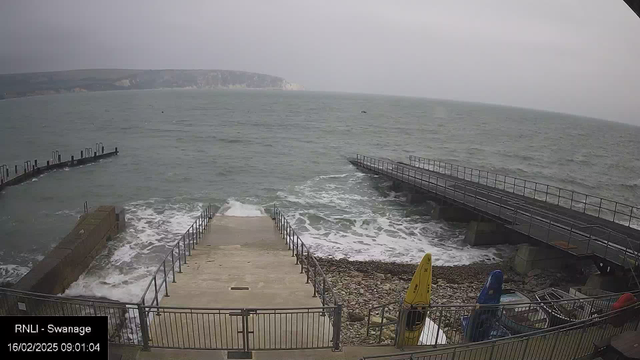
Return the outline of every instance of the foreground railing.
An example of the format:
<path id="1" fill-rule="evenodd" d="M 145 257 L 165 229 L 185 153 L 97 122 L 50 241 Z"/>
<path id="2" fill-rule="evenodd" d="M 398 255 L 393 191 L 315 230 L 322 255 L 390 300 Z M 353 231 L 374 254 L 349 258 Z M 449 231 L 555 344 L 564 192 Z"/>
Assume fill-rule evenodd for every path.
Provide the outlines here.
<path id="1" fill-rule="evenodd" d="M 451 176 L 542 201 L 592 215 L 604 219 L 628 226 L 640 225 L 640 208 L 620 202 L 559 187 L 538 182 L 500 174 L 431 159 L 414 156 L 409 156 L 410 165 Z"/>
<path id="2" fill-rule="evenodd" d="M 612 337 L 623 332 L 637 330 L 639 325 L 640 303 L 596 317 L 572 323 L 565 324 L 555 328 L 541 330 L 519 335 L 474 343 L 393 354 L 367 356 L 361 359 L 428 360 L 460 359 L 491 360 L 505 359 L 516 360 L 568 360 L 577 359 L 591 354 L 594 350 L 594 344 Z"/>
<path id="3" fill-rule="evenodd" d="M 140 300 L 140 304 L 158 305 L 164 293 L 164 296 L 169 296 L 169 285 L 168 278 L 172 283 L 176 283 L 176 271 L 182 274 L 182 265 L 187 263 L 187 257 L 196 246 L 204 234 L 211 220 L 215 214 L 214 207 L 210 204 L 203 209 L 199 216 L 194 222 L 173 246 L 165 256 L 154 273 L 147 286 Z"/>
<path id="4" fill-rule="evenodd" d="M 595 255 L 627 268 L 636 266 L 638 262 L 638 255 L 637 251 L 640 247 L 640 242 L 609 229 L 582 224 L 565 217 L 559 217 L 555 214 L 513 201 L 508 195 L 488 194 L 476 186 L 460 181 L 452 180 L 429 173 L 424 173 L 412 167 L 404 166 L 385 160 L 358 155 L 355 162 L 363 168 L 375 172 L 392 176 L 396 179 L 429 192 L 474 211 L 481 212 L 485 216 L 502 223 L 507 223 L 514 230 L 560 249 L 578 255 Z"/>
<path id="5" fill-rule="evenodd" d="M 148 325 L 150 337 L 149 347 L 192 349 L 214 349 L 247 352 L 254 350 L 281 350 L 330 348 L 336 350 L 340 350 L 340 327 L 339 322 L 341 306 L 333 306 L 298 308 L 189 308 L 148 306 L 144 309 L 153 316 Z"/>
<path id="6" fill-rule="evenodd" d="M 0 315 L 24 315 L 28 316 L 39 315 L 68 316 L 106 316 L 108 320 L 108 326 L 109 342 L 125 345 L 143 345 L 143 330 L 140 319 L 144 318 L 144 311 L 141 304 L 128 303 L 99 299 L 84 299 L 50 295 L 0 288 Z"/>
<path id="7" fill-rule="evenodd" d="M 296 265 L 300 265 L 300 273 L 306 274 L 306 283 L 312 282 L 314 291 L 313 297 L 319 296 L 323 306 L 332 305 L 337 306 L 340 302 L 333 289 L 332 285 L 325 275 L 319 264 L 307 245 L 302 241 L 279 208 L 274 205 L 273 212 L 273 217 L 277 228 L 281 234 L 292 254 L 291 256 L 296 258 Z"/>
<path id="8" fill-rule="evenodd" d="M 553 327 L 602 315 L 611 311 L 613 303 L 625 293 L 618 293 L 586 298 L 579 298 L 567 300 L 534 301 L 525 303 L 489 305 L 466 304 L 444 305 L 431 305 L 421 310 L 401 308 L 402 302 L 398 301 L 371 307 L 368 312 L 367 327 L 367 335 L 372 341 L 379 343 L 390 340 L 382 337 L 383 331 L 386 327 L 394 335 L 392 343 L 396 345 L 403 345 L 397 341 L 404 338 L 404 327 L 398 327 L 398 323 L 405 324 L 419 313 L 421 319 L 426 319 L 422 337 L 426 340 L 416 345 L 441 346 L 481 341 L 491 338 L 498 338 Z M 640 296 L 640 291 L 633 291 L 632 295 Z M 513 319 L 518 319 L 519 323 Z"/>

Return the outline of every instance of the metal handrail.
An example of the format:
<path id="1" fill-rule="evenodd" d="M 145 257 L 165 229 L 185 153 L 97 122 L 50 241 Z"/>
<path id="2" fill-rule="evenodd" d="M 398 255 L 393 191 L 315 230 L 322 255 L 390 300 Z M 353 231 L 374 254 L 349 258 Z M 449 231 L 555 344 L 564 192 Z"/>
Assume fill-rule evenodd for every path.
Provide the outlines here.
<path id="1" fill-rule="evenodd" d="M 506 175 L 500 174 L 450 163 L 411 155 L 409 159 L 410 165 L 474 182 L 538 200 L 575 210 L 574 203 L 579 204 L 578 209 L 582 206 L 582 212 L 629 227 L 633 218 L 640 223 L 640 208 L 624 203 L 547 184 Z M 618 214 L 628 217 L 628 223 L 624 223 L 616 220 Z M 602 210 L 613 212 L 613 217 L 609 219 Z M 612 204 L 613 208 L 605 207 L 602 202 Z M 557 193 L 550 193 L 549 188 L 556 189 Z M 560 198 L 568 201 L 570 205 L 566 206 L 566 202 L 561 202 Z M 623 212 L 620 208 L 627 208 L 629 212 Z M 593 211 L 587 211 L 588 206 L 592 207 Z M 518 187 L 522 189 L 522 193 L 517 192 Z M 502 182 L 502 189 L 497 185 Z M 551 202 L 554 197 L 557 201 Z M 527 186 L 533 184 L 533 187 Z M 592 199 L 590 204 L 589 199 Z M 584 198 L 584 200 L 577 199 Z"/>
<path id="2" fill-rule="evenodd" d="M 579 230 L 583 224 L 573 224 L 569 227 L 539 216 L 535 216 L 529 212 L 524 212 L 515 207 L 504 205 L 505 196 L 500 196 L 500 202 L 494 201 L 477 196 L 477 192 L 483 190 L 465 183 L 440 177 L 430 174 L 419 173 L 417 170 L 380 159 L 373 158 L 358 154 L 356 158 L 356 163 L 363 167 L 372 171 L 382 173 L 386 172 L 391 173 L 399 180 L 435 193 L 459 204 L 475 211 L 481 210 L 487 213 L 495 220 L 504 223 L 510 223 L 515 230 L 570 253 L 570 249 L 558 246 L 550 241 L 551 230 L 569 238 L 567 244 L 571 246 L 571 240 L 580 241 L 587 241 L 585 253 L 572 252 L 577 255 L 596 255 L 624 267 L 629 267 L 628 259 L 637 258 L 638 254 L 633 250 L 610 242 L 611 235 L 621 236 L 620 234 L 611 230 L 607 231 L 608 237 L 607 241 L 594 236 L 592 232 L 586 233 Z M 546 232 L 546 237 L 541 238 L 531 234 L 532 225 L 537 222 Z M 604 247 L 604 255 L 589 252 L 592 240 L 599 245 Z M 525 225 L 528 231 L 516 229 L 516 225 Z M 497 213 L 489 211 L 489 206 L 497 207 Z M 622 259 L 612 258 L 616 250 Z M 625 236 L 628 242 L 640 243 Z"/>
<path id="3" fill-rule="evenodd" d="M 462 351 L 472 351 L 476 349 L 490 348 L 492 355 L 496 347 L 506 346 L 510 346 L 510 351 L 514 350 L 513 343 L 523 341 L 528 343 L 531 339 L 554 335 L 575 330 L 581 330 L 583 335 L 588 327 L 594 327 L 608 324 L 615 320 L 623 319 L 626 323 L 619 327 L 622 331 L 627 330 L 637 330 L 640 323 L 637 316 L 640 309 L 640 302 L 636 304 L 613 311 L 603 315 L 554 327 L 516 335 L 501 338 L 470 343 L 459 344 L 442 348 L 434 348 L 422 350 L 396 353 L 367 356 L 361 358 L 362 360 L 371 359 L 414 359 L 419 356 L 422 359 L 427 359 L 433 353 L 438 359 L 447 358 L 446 354 L 458 354 Z M 581 346 L 583 338 L 581 336 L 576 347 L 576 352 L 580 349 L 587 349 L 587 353 L 580 356 L 586 355 L 591 351 L 592 347 Z M 557 343 L 555 340 L 548 359 L 553 358 Z M 593 333 L 588 340 L 590 345 L 594 343 Z M 604 331 L 600 335 L 603 339 L 608 333 Z M 520 353 L 521 348 L 515 347 L 517 349 L 516 353 Z M 508 359 L 519 359 L 515 356 L 512 356 Z M 572 358 L 578 358 L 579 356 L 569 357 Z M 524 353 L 526 356 L 526 347 Z"/>
<path id="4" fill-rule="evenodd" d="M 187 264 L 187 255 L 191 256 L 191 252 L 202 237 L 209 224 L 209 220 L 216 214 L 213 211 L 213 206 L 209 203 L 194 222 L 167 253 L 153 274 L 139 302 L 145 307 L 147 295 L 153 283 L 153 297 L 149 306 L 155 304 L 159 306 L 159 302 L 162 296 L 158 293 L 164 289 L 165 296 L 169 295 L 168 275 L 170 271 L 172 275 L 172 283 L 176 283 L 176 262 L 178 266 L 178 273 L 182 273 L 182 264 Z M 171 261 L 169 267 L 167 267 L 167 261 L 170 257 Z M 160 272 L 161 274 L 161 281 L 156 280 Z"/>
<path id="5" fill-rule="evenodd" d="M 538 305 L 542 304 L 576 302 L 580 302 L 613 298 L 618 298 L 626 293 L 631 293 L 632 295 L 640 297 L 640 290 L 630 291 L 592 296 L 581 298 L 538 301 L 533 301 L 518 303 L 518 305 L 526 305 L 531 304 Z M 446 307 L 456 306 L 457 307 L 482 308 L 484 307 L 489 308 L 493 308 L 497 305 L 478 304 L 474 303 L 462 304 L 464 303 L 456 304 L 435 304 L 431 303 L 425 307 L 431 308 Z M 404 301 L 401 298 L 400 300 L 373 306 L 369 309 L 375 309 L 387 306 L 400 304 Z M 507 306 L 511 306 L 514 304 L 500 304 Z"/>
<path id="6" fill-rule="evenodd" d="M 436 315 L 441 319 L 443 314 L 455 314 L 458 319 L 461 316 L 468 316 L 473 312 L 479 312 L 492 311 L 502 313 L 507 309 L 517 307 L 518 309 L 548 307 L 557 305 L 561 305 L 568 311 L 574 311 L 590 317 L 597 316 L 611 311 L 611 305 L 625 293 L 630 293 L 637 297 L 640 296 L 640 290 L 635 291 L 616 293 L 595 296 L 570 299 L 535 301 L 531 301 L 514 304 L 435 304 L 431 303 L 421 308 L 427 315 L 431 314 Z M 373 329 L 377 331 L 377 342 L 381 343 L 382 328 L 397 325 L 398 321 L 408 309 L 402 307 L 403 300 L 396 301 L 374 306 L 369 308 L 367 318 L 367 337 L 371 334 Z M 372 324 L 372 316 L 379 316 L 380 322 L 376 324 Z M 447 344 L 452 344 L 456 340 L 450 338 Z M 397 308 L 389 316 L 392 307 Z M 384 322 L 391 317 L 394 318 L 389 321 Z M 557 326 L 558 324 L 549 326 Z M 431 331 L 435 329 L 428 329 Z"/>
<path id="7" fill-rule="evenodd" d="M 327 278 L 315 257 L 311 252 L 309 246 L 302 241 L 279 208 L 274 205 L 273 210 L 273 218 L 278 229 L 288 247 L 292 252 L 292 257 L 296 257 L 296 265 L 300 265 L 300 273 L 306 273 L 306 283 L 313 281 L 314 297 L 318 296 L 318 290 L 320 290 L 321 301 L 323 306 L 327 306 L 327 289 L 333 300 L 333 305 L 337 305 L 341 304 L 330 282 Z M 317 282 L 321 279 L 321 285 Z M 314 265 L 312 270 L 310 265 Z"/>

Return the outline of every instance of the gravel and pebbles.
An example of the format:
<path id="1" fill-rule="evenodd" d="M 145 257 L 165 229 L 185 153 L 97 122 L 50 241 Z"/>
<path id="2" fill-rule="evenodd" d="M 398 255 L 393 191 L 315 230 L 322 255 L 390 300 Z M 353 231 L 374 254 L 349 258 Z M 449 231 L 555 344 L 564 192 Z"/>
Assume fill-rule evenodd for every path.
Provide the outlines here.
<path id="1" fill-rule="evenodd" d="M 398 303 L 403 299 L 416 268 L 418 264 L 407 264 L 376 261 L 352 261 L 345 259 L 317 258 L 319 263 L 343 304 L 343 320 L 342 343 L 348 345 L 359 345 L 377 343 L 377 336 L 366 336 L 368 310 L 374 306 L 393 302 Z M 504 277 L 504 287 L 517 290 L 527 295 L 548 287 L 555 287 L 567 291 L 569 287 L 583 285 L 590 272 L 587 268 L 572 268 L 561 271 L 557 270 L 549 271 L 533 270 L 526 275 L 520 275 L 514 271 L 508 262 L 490 264 L 482 263 L 454 266 L 432 266 L 432 303 L 445 305 L 458 304 L 473 304 L 486 281 L 489 273 L 497 269 L 502 270 Z M 386 329 L 383 333 L 382 343 L 391 343 L 393 334 Z M 394 305 L 388 310 L 394 317 L 397 313 L 398 305 Z"/>

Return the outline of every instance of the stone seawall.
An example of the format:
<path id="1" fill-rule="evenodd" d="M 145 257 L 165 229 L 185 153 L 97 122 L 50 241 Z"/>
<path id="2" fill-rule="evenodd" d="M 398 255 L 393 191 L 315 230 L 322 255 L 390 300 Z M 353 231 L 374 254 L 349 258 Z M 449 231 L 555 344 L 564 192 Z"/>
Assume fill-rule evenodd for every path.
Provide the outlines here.
<path id="1" fill-rule="evenodd" d="M 94 211 L 83 215 L 69 234 L 35 266 L 17 282 L 13 289 L 48 294 L 59 294 L 64 292 L 88 267 L 95 258 L 104 248 L 107 242 L 113 239 L 124 226 L 125 219 L 124 210 L 111 206 L 100 206 Z"/>

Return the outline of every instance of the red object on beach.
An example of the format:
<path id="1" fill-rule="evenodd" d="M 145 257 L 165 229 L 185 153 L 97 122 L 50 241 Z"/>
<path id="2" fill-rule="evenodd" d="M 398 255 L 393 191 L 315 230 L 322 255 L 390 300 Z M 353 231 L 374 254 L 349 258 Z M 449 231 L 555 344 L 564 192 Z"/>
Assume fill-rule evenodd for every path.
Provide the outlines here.
<path id="1" fill-rule="evenodd" d="M 630 293 L 624 293 L 612 306 L 612 310 L 617 310 L 628 306 L 633 304 L 637 302 L 637 299 Z"/>

